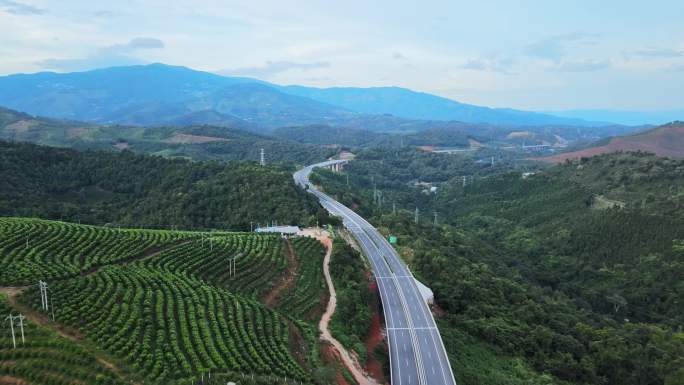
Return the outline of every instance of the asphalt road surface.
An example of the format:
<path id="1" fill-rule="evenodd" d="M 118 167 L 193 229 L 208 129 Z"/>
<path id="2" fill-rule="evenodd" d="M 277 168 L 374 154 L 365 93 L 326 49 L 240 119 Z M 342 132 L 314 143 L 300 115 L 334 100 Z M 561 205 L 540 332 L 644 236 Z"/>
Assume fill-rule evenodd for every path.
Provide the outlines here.
<path id="1" fill-rule="evenodd" d="M 328 167 L 337 163 L 347 162 L 342 160 L 334 160 L 308 166 L 294 173 L 295 182 L 317 197 L 324 208 L 333 215 L 342 218 L 344 226 L 355 236 L 371 264 L 378 286 L 383 307 L 389 347 L 391 372 L 391 384 L 396 385 L 456 385 L 442 340 L 429 308 L 418 290 L 414 277 L 393 248 L 375 228 L 353 211 L 315 188 L 309 181 L 308 176 L 315 167 Z"/>

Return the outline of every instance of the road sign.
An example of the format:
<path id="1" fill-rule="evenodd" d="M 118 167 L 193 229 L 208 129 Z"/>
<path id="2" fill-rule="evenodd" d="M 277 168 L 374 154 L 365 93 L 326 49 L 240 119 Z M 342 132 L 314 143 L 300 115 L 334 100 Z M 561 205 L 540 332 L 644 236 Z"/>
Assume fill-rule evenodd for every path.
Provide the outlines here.
<path id="1" fill-rule="evenodd" d="M 397 237 L 392 235 L 390 235 L 389 238 L 389 243 L 392 244 L 396 244 L 397 242 Z"/>

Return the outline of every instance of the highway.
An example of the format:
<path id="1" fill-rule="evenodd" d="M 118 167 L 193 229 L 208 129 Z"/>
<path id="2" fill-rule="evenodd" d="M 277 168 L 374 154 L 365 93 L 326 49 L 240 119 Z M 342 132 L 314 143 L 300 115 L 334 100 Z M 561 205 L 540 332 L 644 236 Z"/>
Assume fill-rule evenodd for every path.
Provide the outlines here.
<path id="1" fill-rule="evenodd" d="M 394 249 L 371 224 L 350 209 L 315 188 L 309 181 L 309 175 L 314 168 L 326 167 L 345 162 L 345 160 L 333 160 L 308 166 L 296 172 L 293 176 L 297 184 L 316 196 L 323 207 L 332 215 L 342 218 L 344 226 L 354 235 L 370 262 L 378 287 L 383 307 L 390 357 L 391 385 L 457 385 L 444 348 L 442 340 L 429 308 L 419 292 L 415 280 L 407 266 L 403 263 Z"/>

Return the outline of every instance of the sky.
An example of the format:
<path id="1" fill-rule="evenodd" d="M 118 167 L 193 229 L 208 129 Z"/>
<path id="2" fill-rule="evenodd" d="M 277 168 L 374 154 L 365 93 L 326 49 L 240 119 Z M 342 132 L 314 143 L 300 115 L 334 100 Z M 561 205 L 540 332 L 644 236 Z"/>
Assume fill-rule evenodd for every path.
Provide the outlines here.
<path id="1" fill-rule="evenodd" d="M 0 0 L 0 75 L 46 71 L 67 72 L 112 66 L 160 62 L 228 75 L 249 76 L 280 84 L 297 84 L 320 87 L 343 86 L 399 86 L 432 93 L 466 103 L 541 111 L 585 109 L 635 110 L 684 110 L 684 22 L 684 0 L 670 0 L 476 1 L 406 1 L 400 0 L 290 1 L 276 0 L 226 1 L 195 0 L 191 1 L 121 0 L 106 2 L 75 0 Z"/>

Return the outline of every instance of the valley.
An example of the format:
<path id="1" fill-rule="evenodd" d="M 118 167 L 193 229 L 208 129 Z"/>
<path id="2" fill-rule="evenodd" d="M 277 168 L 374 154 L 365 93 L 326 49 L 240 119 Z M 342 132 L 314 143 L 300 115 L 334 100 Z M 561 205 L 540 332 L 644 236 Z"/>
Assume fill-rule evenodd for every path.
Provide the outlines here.
<path id="1" fill-rule="evenodd" d="M 684 2 L 435 2 L 359 1 L 290 3 L 267 0 L 248 1 L 99 2 L 32 0 L 0 0 L 0 385 L 684 385 L 684 120 L 681 93 L 684 83 Z"/>

